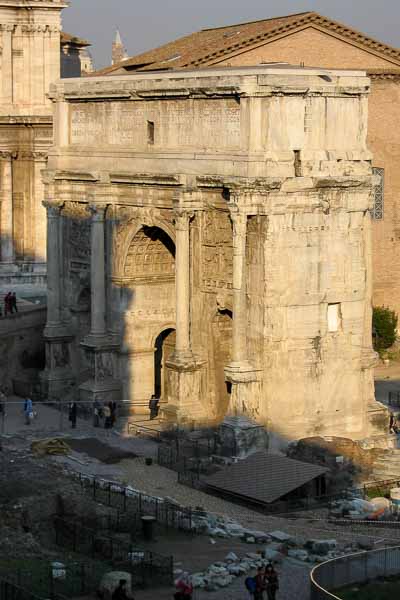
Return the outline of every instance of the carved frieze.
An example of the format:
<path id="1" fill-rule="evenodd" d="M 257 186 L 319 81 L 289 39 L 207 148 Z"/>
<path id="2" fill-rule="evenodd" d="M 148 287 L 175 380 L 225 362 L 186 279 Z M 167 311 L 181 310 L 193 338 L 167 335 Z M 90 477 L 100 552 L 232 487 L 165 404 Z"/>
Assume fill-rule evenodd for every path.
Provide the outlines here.
<path id="1" fill-rule="evenodd" d="M 229 212 L 213 210 L 204 213 L 202 260 L 202 277 L 204 289 L 208 291 L 226 289 L 232 289 L 233 255 L 233 240 L 232 227 Z"/>

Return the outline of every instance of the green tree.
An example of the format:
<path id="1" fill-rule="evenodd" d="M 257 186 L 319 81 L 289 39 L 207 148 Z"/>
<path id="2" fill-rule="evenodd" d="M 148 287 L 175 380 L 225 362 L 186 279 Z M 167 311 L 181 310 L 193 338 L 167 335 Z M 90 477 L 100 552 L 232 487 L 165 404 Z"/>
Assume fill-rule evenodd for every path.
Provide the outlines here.
<path id="1" fill-rule="evenodd" d="M 374 349 L 377 351 L 384 350 L 392 346 L 396 339 L 397 326 L 398 320 L 397 314 L 392 310 L 386 307 L 373 307 L 373 323 Z"/>

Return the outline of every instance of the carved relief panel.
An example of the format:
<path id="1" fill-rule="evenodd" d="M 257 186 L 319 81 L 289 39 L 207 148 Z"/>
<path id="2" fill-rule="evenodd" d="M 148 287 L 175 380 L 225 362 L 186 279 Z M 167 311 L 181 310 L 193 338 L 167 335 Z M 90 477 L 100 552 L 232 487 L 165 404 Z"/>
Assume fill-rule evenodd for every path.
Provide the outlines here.
<path id="1" fill-rule="evenodd" d="M 233 241 L 231 220 L 228 212 L 215 210 L 211 210 L 204 213 L 203 230 L 203 246 L 202 250 L 203 258 L 202 264 L 203 278 L 203 289 L 207 291 L 217 291 L 223 289 L 228 290 L 232 290 L 233 248 Z"/>

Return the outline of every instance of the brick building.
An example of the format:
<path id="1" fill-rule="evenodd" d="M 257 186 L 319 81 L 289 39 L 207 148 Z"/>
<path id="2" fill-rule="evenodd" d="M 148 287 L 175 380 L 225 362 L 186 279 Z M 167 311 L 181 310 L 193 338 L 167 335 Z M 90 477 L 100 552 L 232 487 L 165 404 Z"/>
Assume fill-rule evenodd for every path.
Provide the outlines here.
<path id="1" fill-rule="evenodd" d="M 349 27 L 312 11 L 277 18 L 199 31 L 124 61 L 102 71 L 101 74 L 176 69 L 190 69 L 202 67 L 221 66 L 232 67 L 284 62 L 303 67 L 315 66 L 333 69 L 365 69 L 372 80 L 372 86 L 369 104 L 369 147 L 372 153 L 375 173 L 381 180 L 375 192 L 373 235 L 374 290 L 373 299 L 375 305 L 388 305 L 400 313 L 400 183 L 400 141 L 400 49 L 391 47 Z"/>

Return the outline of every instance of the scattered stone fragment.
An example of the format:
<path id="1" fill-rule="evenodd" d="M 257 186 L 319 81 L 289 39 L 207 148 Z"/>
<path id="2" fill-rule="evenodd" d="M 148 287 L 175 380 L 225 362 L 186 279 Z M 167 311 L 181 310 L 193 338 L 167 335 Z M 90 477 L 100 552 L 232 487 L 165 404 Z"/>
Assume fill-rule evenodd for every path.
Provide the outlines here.
<path id="1" fill-rule="evenodd" d="M 280 542 L 289 542 L 292 536 L 284 532 L 278 530 L 276 531 L 270 532 L 268 535 L 274 540 L 276 540 Z"/>

